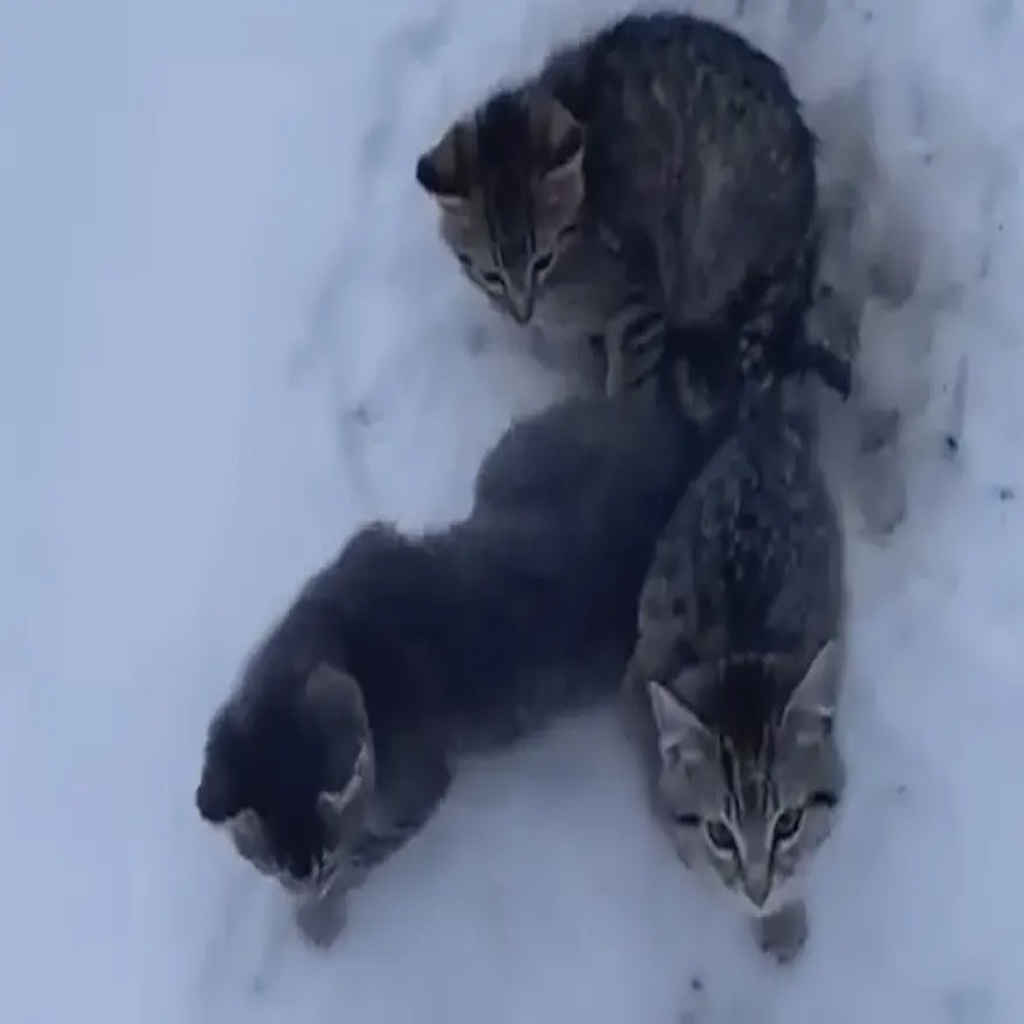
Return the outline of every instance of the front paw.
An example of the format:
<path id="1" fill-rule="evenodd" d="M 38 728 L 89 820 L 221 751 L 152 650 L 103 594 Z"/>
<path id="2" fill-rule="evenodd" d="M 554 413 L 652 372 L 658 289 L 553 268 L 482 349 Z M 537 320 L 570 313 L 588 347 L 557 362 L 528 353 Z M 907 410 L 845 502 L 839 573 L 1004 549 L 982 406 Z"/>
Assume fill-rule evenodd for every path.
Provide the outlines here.
<path id="1" fill-rule="evenodd" d="M 798 899 L 784 905 L 774 913 L 753 919 L 752 923 L 756 940 L 760 949 L 782 965 L 790 964 L 796 959 L 806 943 L 809 933 L 809 924 L 806 906 L 803 900 Z"/>
<path id="2" fill-rule="evenodd" d="M 303 938 L 310 944 L 321 949 L 327 949 L 333 944 L 344 929 L 347 919 L 347 900 L 345 891 L 333 890 L 324 895 L 304 898 L 296 907 L 295 916 L 296 925 Z"/>

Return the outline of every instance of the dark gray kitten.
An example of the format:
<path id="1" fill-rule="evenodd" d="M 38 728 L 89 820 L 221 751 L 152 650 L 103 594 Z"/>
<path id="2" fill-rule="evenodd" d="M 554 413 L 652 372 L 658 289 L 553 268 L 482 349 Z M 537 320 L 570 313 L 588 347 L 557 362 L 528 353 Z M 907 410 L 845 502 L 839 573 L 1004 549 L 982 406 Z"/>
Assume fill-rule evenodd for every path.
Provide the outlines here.
<path id="1" fill-rule="evenodd" d="M 753 916 L 761 947 L 785 962 L 795 956 L 807 938 L 806 908 L 790 887 L 802 862 L 828 837 L 842 793 L 845 770 L 832 730 L 843 670 L 845 588 L 843 538 L 837 511 L 817 461 L 817 419 L 803 383 L 790 381 L 757 398 L 748 395 L 738 435 L 711 460 L 677 507 L 659 543 L 640 601 L 639 639 L 624 680 L 627 708 L 645 764 L 653 807 L 686 865 L 705 869 L 741 898 Z"/>
<path id="2" fill-rule="evenodd" d="M 578 398 L 512 426 L 482 463 L 469 518 L 442 530 L 412 537 L 380 523 L 358 531 L 332 563 L 309 582 L 244 667 L 240 684 L 212 719 L 196 801 L 202 818 L 228 830 L 240 854 L 300 896 L 299 923 L 307 936 L 327 945 L 344 925 L 344 894 L 428 821 L 446 792 L 457 755 L 510 742 L 564 712 L 614 694 L 635 640 L 637 599 L 659 535 L 681 494 L 701 466 L 697 431 L 677 416 L 634 396 L 616 400 Z"/>
<path id="3" fill-rule="evenodd" d="M 440 232 L 465 272 L 496 306 L 523 325 L 536 322 L 544 334 L 596 340 L 606 355 L 606 391 L 613 394 L 645 384 L 666 345 L 686 354 L 678 384 L 694 412 L 750 376 L 814 370 L 845 396 L 850 390 L 852 357 L 802 329 L 815 289 L 819 246 L 815 141 L 780 65 L 723 26 L 685 13 L 630 14 L 578 45 L 555 53 L 536 77 L 517 88 L 501 90 L 452 127 L 418 162 L 415 176 L 440 207 Z"/>

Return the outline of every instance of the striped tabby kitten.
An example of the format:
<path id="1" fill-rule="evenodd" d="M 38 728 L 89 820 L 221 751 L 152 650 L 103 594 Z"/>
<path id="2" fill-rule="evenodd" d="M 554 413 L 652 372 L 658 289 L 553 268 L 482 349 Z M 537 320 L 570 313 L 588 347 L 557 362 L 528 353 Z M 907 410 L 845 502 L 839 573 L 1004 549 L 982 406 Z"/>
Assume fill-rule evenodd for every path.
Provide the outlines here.
<path id="1" fill-rule="evenodd" d="M 606 355 L 606 392 L 616 393 L 647 381 L 666 343 L 686 353 L 684 390 L 694 410 L 756 370 L 765 374 L 813 369 L 845 395 L 850 387 L 850 356 L 809 338 L 801 328 L 815 285 L 818 249 L 815 144 L 783 71 L 775 62 L 725 27 L 687 14 L 630 14 L 578 46 L 555 53 L 536 77 L 516 88 L 499 91 L 468 116 L 456 121 L 417 163 L 416 180 L 440 208 L 440 233 L 470 279 L 499 308 L 522 325 L 536 323 L 544 334 L 598 340 Z"/>
<path id="2" fill-rule="evenodd" d="M 792 890 L 801 865 L 828 838 L 842 793 L 846 770 L 832 731 L 843 671 L 844 543 L 836 509 L 818 465 L 815 416 L 803 382 L 790 381 L 748 400 L 738 434 L 707 466 L 680 503 L 661 538 L 640 601 L 638 643 L 626 673 L 624 689 L 628 719 L 643 758 L 653 808 L 686 865 L 707 871 L 744 900 L 762 948 L 784 963 L 796 956 L 808 936 L 805 904 Z"/>

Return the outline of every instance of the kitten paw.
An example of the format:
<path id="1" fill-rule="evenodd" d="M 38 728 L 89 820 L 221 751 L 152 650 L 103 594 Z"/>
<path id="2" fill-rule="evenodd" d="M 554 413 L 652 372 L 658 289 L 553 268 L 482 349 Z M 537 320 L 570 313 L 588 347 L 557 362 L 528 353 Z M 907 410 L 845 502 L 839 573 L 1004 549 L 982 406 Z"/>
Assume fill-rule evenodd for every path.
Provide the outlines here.
<path id="1" fill-rule="evenodd" d="M 755 937 L 761 950 L 782 965 L 790 964 L 796 959 L 806 943 L 809 933 L 809 922 L 805 903 L 801 900 L 795 900 L 786 904 L 773 914 L 753 919 Z"/>
<path id="2" fill-rule="evenodd" d="M 347 901 L 344 893 L 332 892 L 320 897 L 308 897 L 299 903 L 295 912 L 295 922 L 302 937 L 310 944 L 321 949 L 327 949 L 333 944 L 344 929 L 347 919 Z"/>

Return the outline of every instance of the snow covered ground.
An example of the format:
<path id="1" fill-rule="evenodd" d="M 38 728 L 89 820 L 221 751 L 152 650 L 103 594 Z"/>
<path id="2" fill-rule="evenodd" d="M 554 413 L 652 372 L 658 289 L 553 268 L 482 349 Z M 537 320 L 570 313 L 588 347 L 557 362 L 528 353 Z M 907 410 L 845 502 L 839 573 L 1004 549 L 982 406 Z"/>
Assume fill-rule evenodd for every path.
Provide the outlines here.
<path id="1" fill-rule="evenodd" d="M 809 879 L 813 934 L 804 960 L 787 972 L 761 962 L 729 902 L 699 888 L 675 863 L 638 801 L 630 756 L 608 716 L 579 722 L 460 779 L 437 822 L 354 898 L 347 935 L 327 956 L 305 948 L 289 929 L 282 901 L 201 825 L 192 805 L 205 723 L 248 647 L 305 576 L 370 514 L 423 526 L 463 511 L 478 458 L 514 413 L 548 402 L 565 385 L 502 340 L 435 242 L 432 212 L 413 182 L 412 161 L 445 121 L 494 82 L 536 62 L 550 43 L 618 8 L 609 0 L 454 0 L 284 4 L 255 0 L 145 4 L 14 1 L 0 5 L 0 447 L 3 460 L 0 727 L 2 909 L 0 1019 L 20 1022 L 395 1024 L 678 1024 L 1019 1023 L 1024 1017 L 1023 633 L 1024 217 L 1019 169 L 1024 151 L 1024 11 L 1008 0 L 745 0 L 742 24 L 786 64 L 809 102 L 856 94 L 872 109 L 883 214 L 872 237 L 899 250 L 907 217 L 920 231 L 921 272 L 905 309 L 870 320 L 880 383 L 898 391 L 910 418 L 908 521 L 886 546 L 854 537 L 855 655 L 844 728 L 852 774 L 847 812 Z M 961 459 L 943 460 L 938 439 L 950 360 L 969 353 L 970 385 Z M 734 0 L 705 0 L 700 9 L 731 15 Z"/>

